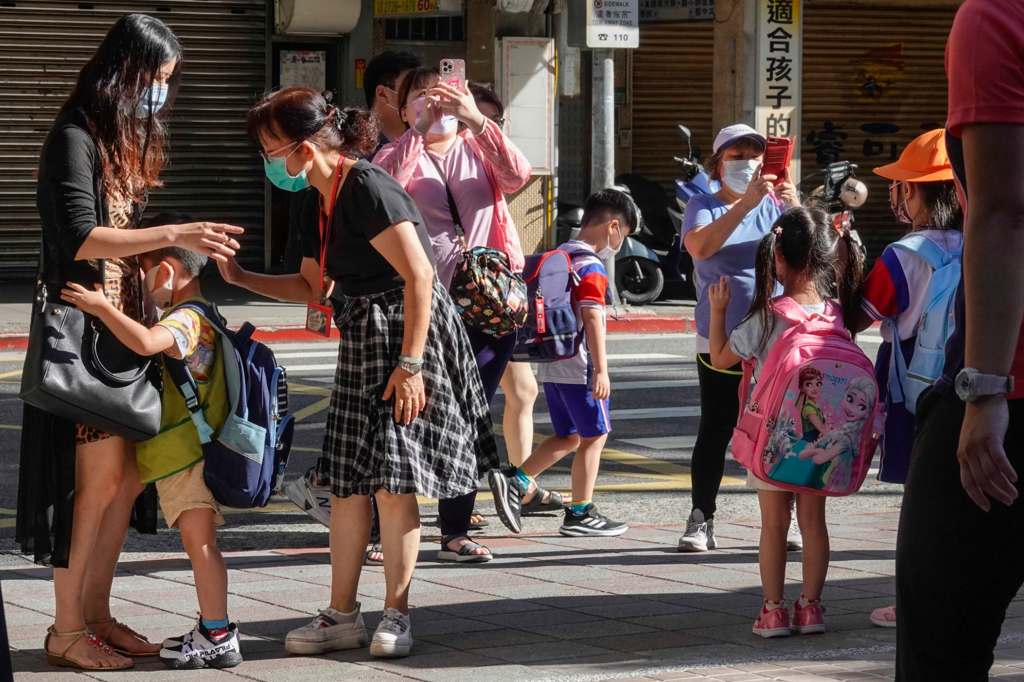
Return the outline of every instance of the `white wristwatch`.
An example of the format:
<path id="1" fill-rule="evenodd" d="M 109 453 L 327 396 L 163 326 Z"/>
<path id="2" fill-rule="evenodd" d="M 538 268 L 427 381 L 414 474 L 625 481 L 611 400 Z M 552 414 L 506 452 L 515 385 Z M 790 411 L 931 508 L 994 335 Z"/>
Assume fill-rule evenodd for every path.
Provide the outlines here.
<path id="1" fill-rule="evenodd" d="M 955 389 L 960 399 L 966 402 L 975 402 L 985 397 L 1008 394 L 1014 391 L 1014 377 L 982 374 L 976 369 L 967 367 L 960 371 L 955 380 Z"/>

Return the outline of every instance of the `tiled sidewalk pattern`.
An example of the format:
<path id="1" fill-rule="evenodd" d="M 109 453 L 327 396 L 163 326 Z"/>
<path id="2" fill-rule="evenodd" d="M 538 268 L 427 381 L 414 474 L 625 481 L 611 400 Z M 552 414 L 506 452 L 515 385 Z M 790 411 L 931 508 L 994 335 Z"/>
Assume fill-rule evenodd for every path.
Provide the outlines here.
<path id="1" fill-rule="evenodd" d="M 401 661 L 374 660 L 363 649 L 314 658 L 292 657 L 283 651 L 283 636 L 327 604 L 330 567 L 326 550 L 252 552 L 230 555 L 230 613 L 243 632 L 246 662 L 230 671 L 174 672 L 153 661 L 139 664 L 133 672 L 85 675 L 48 668 L 40 646 L 54 609 L 50 571 L 30 566 L 0 572 L 18 682 L 59 682 L 84 679 L 151 682 L 254 680 L 280 682 L 442 680 L 449 682 L 544 680 L 720 680 L 724 682 L 892 679 L 895 631 L 872 627 L 867 614 L 893 602 L 893 559 L 897 513 L 847 517 L 832 526 L 833 563 L 824 597 L 829 634 L 763 641 L 749 632 L 761 600 L 756 549 L 757 521 L 724 523 L 718 527 L 720 551 L 696 556 L 675 553 L 679 527 L 637 527 L 618 539 L 588 539 L 542 535 L 488 540 L 500 557 L 488 565 L 455 567 L 432 562 L 437 543 L 425 541 L 412 590 L 414 655 Z M 188 562 L 179 554 L 128 558 L 114 584 L 114 615 L 155 640 L 187 631 L 194 622 L 196 606 Z M 1024 680 L 1024 629 L 1022 601 L 1011 607 L 993 674 L 1007 680 Z M 362 579 L 361 598 L 369 629 L 376 627 L 384 589 L 383 570 L 367 568 Z M 788 598 L 799 598 L 800 554 L 790 554 Z"/>

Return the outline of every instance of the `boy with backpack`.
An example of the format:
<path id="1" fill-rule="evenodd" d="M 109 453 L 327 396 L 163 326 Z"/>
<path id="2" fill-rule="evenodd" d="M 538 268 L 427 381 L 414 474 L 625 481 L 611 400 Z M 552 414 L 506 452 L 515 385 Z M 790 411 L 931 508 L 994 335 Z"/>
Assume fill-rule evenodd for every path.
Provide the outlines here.
<path id="1" fill-rule="evenodd" d="M 242 663 L 237 626 L 227 618 L 227 569 L 216 542 L 215 526 L 225 524 L 216 499 L 204 480 L 204 463 L 201 441 L 221 430 L 231 411 L 225 373 L 225 361 L 215 328 L 196 310 L 178 307 L 187 302 L 204 302 L 198 277 L 208 261 L 206 256 L 171 246 L 139 256 L 144 285 L 153 303 L 166 312 L 160 322 L 149 329 L 114 309 L 101 291 L 91 291 L 70 282 L 62 294 L 63 300 L 98 318 L 125 346 L 142 356 L 164 355 L 183 362 L 197 387 L 201 419 L 195 420 L 184 397 L 176 390 L 165 361 L 161 430 L 156 437 L 136 444 L 139 475 L 144 482 L 155 482 L 167 526 L 180 529 L 183 544 L 192 564 L 201 616 L 194 629 L 183 636 L 165 640 L 159 655 L 162 662 L 174 669 L 229 668 Z"/>
<path id="2" fill-rule="evenodd" d="M 963 219 L 942 128 L 923 134 L 908 145 L 897 162 L 875 169 L 875 174 L 890 180 L 890 203 L 896 219 L 910 228 L 908 234 L 885 249 L 864 282 L 860 330 L 880 321 L 882 341 L 875 364 L 880 401 L 885 402 L 887 412 L 878 479 L 884 482 L 903 484 L 907 479 L 915 434 L 916 405 L 919 395 L 939 377 L 943 370 L 945 345 L 954 328 L 953 317 L 954 295 L 960 279 Z M 872 612 L 871 621 L 881 627 L 896 627 L 895 605 Z"/>
<path id="3" fill-rule="evenodd" d="M 608 189 L 592 195 L 586 202 L 578 239 L 571 240 L 557 249 L 569 254 L 576 279 L 577 324 L 583 327 L 583 340 L 576 355 L 559 361 L 538 364 L 537 380 L 542 383 L 555 434 L 547 438 L 520 466 L 507 471 L 493 470 L 488 477 L 500 519 L 514 533 L 520 533 L 524 499 L 537 500 L 557 495 L 541 489 L 533 479 L 575 450 L 572 468 L 572 502 L 566 505 L 560 533 L 567 536 L 617 536 L 628 530 L 628 526 L 601 515 L 591 500 L 599 469 L 601 453 L 611 430 L 608 408 L 610 388 L 605 337 L 605 306 L 608 284 L 603 259 L 612 258 L 640 223 L 639 213 L 631 198 L 620 190 Z"/>

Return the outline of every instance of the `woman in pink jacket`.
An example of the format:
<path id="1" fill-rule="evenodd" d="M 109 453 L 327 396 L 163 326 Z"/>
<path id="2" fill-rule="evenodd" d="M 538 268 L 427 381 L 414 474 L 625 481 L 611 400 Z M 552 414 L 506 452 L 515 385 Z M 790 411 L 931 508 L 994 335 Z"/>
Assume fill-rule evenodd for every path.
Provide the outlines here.
<path id="1" fill-rule="evenodd" d="M 439 281 L 449 289 L 460 251 L 446 189 L 451 192 L 465 232 L 468 247 L 488 246 L 505 252 L 514 271 L 523 269 L 524 254 L 503 193 L 517 192 L 528 182 L 532 168 L 524 156 L 503 133 L 497 124 L 481 114 L 468 90 L 460 91 L 442 83 L 437 69 L 423 66 L 408 73 L 401 84 L 398 101 L 404 104 L 401 113 L 409 128 L 399 140 L 382 148 L 373 161 L 393 175 L 417 204 L 433 247 Z M 482 562 L 492 559 L 489 549 L 468 539 L 473 513 L 475 494 L 439 502 L 442 543 L 439 561 Z M 515 333 L 498 338 L 467 329 L 489 403 L 493 398 L 516 343 Z M 460 121 L 468 130 L 458 133 Z"/>

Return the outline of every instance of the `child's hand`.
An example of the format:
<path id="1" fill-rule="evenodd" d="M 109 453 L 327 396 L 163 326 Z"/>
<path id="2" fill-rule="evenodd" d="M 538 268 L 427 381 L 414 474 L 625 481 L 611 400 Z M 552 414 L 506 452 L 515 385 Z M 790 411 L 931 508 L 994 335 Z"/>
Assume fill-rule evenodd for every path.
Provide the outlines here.
<path id="1" fill-rule="evenodd" d="M 712 309 L 723 312 L 727 310 L 729 304 L 731 299 L 731 288 L 728 277 L 722 276 L 719 283 L 710 285 L 708 291 L 710 304 Z"/>
<path id="2" fill-rule="evenodd" d="M 594 373 L 593 384 L 592 397 L 597 400 L 606 400 L 610 395 L 610 378 L 607 371 L 603 371 Z"/>
<path id="3" fill-rule="evenodd" d="M 67 288 L 62 290 L 61 297 L 64 301 L 84 312 L 98 317 L 101 312 L 110 306 L 103 292 L 102 285 L 96 283 L 94 291 L 90 291 L 80 285 L 67 281 Z"/>

